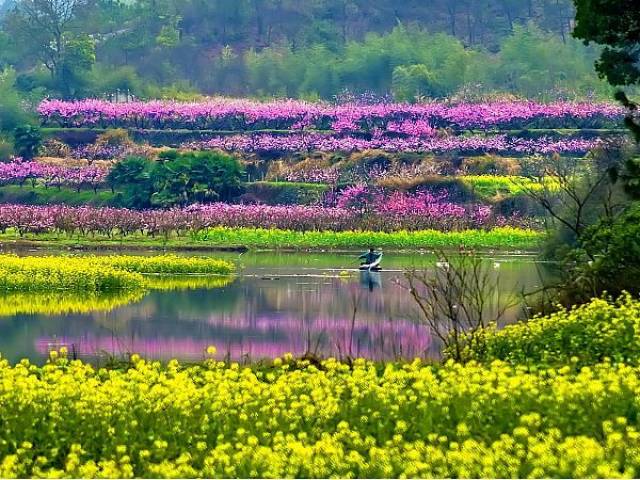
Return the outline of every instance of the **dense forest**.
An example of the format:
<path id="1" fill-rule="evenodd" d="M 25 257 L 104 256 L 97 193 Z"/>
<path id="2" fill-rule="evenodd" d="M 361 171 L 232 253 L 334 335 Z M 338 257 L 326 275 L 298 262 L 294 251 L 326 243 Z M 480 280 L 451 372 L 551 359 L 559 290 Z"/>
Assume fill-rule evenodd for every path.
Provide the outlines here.
<path id="1" fill-rule="evenodd" d="M 218 94 L 238 96 L 280 96 L 331 99 L 344 92 L 390 94 L 399 100 L 508 93 L 540 100 L 610 95 L 610 89 L 592 70 L 599 51 L 572 38 L 574 10 L 571 0 L 412 0 L 401 2 L 386 0 L 144 0 L 7 0 L 3 6 L 0 39 L 0 64 L 4 72 L 1 89 L 15 88 L 28 99 L 47 95 L 70 98 L 129 92 L 137 97 L 190 98 L 199 94 Z"/>

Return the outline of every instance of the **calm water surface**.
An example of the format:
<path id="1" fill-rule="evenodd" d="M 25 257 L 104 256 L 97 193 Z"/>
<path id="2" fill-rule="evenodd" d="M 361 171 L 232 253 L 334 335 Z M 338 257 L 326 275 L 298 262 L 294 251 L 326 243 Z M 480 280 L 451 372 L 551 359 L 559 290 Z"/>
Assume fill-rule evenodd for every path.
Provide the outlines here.
<path id="1" fill-rule="evenodd" d="M 439 345 L 426 326 L 420 322 L 415 306 L 405 286 L 402 270 L 413 268 L 435 269 L 436 258 L 427 254 L 386 255 L 383 264 L 385 271 L 373 275 L 352 271 L 358 262 L 354 254 L 316 253 L 276 254 L 270 253 L 210 254 L 235 261 L 240 267 L 239 274 L 223 287 L 150 292 L 97 298 L 56 294 L 40 295 L 11 294 L 0 296 L 0 352 L 12 361 L 28 358 L 43 360 L 51 349 L 64 345 L 85 360 L 111 355 L 122 356 L 136 352 L 148 358 L 200 360 L 207 345 L 216 345 L 220 356 L 230 355 L 233 359 L 273 357 L 288 352 L 300 354 L 310 351 L 323 356 L 364 356 L 375 359 L 433 357 L 438 355 Z M 540 282 L 540 265 L 535 263 L 533 257 L 486 255 L 486 260 L 500 277 L 505 290 L 499 294 L 535 288 Z M 520 308 L 508 312 L 510 321 L 520 315 Z"/>

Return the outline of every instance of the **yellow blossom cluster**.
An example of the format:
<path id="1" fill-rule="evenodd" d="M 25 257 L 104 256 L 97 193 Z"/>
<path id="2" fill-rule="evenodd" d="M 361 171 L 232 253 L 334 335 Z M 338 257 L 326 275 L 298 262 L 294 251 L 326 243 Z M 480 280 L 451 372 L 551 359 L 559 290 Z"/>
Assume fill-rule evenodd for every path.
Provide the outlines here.
<path id="1" fill-rule="evenodd" d="M 234 265 L 230 262 L 214 258 L 204 257 L 182 257 L 170 254 L 155 256 L 127 256 L 123 255 L 82 257 L 94 264 L 112 267 L 132 272 L 147 274 L 202 274 L 229 275 L 234 272 Z"/>
<path id="2" fill-rule="evenodd" d="M 571 363 L 586 365 L 608 358 L 615 362 L 623 362 L 636 365 L 640 357 L 640 301 L 627 294 L 612 302 L 602 299 L 594 299 L 590 303 L 567 310 L 562 310 L 549 316 L 539 317 L 528 322 L 511 325 L 499 330 L 490 329 L 477 336 L 465 353 L 468 358 L 482 361 L 503 360 L 514 364 L 545 365 L 555 365 Z"/>
<path id="3" fill-rule="evenodd" d="M 167 255 L 149 257 L 135 256 L 65 256 L 21 257 L 14 255 L 0 255 L 0 290 L 11 291 L 44 291 L 55 290 L 107 291 L 119 289 L 151 287 L 157 283 L 152 280 L 146 281 L 144 274 L 172 274 L 229 275 L 235 270 L 233 264 L 222 260 L 210 258 L 182 257 Z"/>
<path id="4" fill-rule="evenodd" d="M 640 473 L 640 368 L 605 362 L 588 367 L 532 368 L 504 363 L 428 365 L 419 361 L 381 364 L 358 359 L 347 364 L 331 359 L 318 363 L 285 356 L 270 365 L 239 366 L 210 359 L 198 365 L 182 366 L 176 360 L 163 365 L 133 356 L 128 368 L 98 369 L 79 361 L 69 361 L 63 351 L 55 353 L 46 366 L 35 366 L 25 360 L 13 366 L 0 359 L 0 477 L 346 477 L 637 477 Z"/>

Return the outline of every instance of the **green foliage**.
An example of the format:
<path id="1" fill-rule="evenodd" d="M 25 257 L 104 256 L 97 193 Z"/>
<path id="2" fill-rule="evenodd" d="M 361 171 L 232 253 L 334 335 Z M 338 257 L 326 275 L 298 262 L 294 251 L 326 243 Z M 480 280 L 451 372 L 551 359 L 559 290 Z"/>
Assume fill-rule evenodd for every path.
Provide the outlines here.
<path id="1" fill-rule="evenodd" d="M 30 118 L 23 104 L 24 102 L 16 87 L 17 74 L 14 69 L 9 68 L 0 72 L 0 131 L 11 132 L 20 125 L 23 125 L 29 122 Z"/>
<path id="2" fill-rule="evenodd" d="M 491 80 L 497 89 L 505 89 L 529 97 L 542 96 L 552 98 L 559 93 L 577 94 L 583 96 L 595 92 L 603 98 L 611 94 L 611 89 L 593 75 L 592 63 L 596 57 L 595 51 L 588 49 L 575 40 L 570 38 L 563 42 L 560 38 L 547 34 L 532 24 L 525 27 L 516 26 L 512 35 L 504 40 L 499 55 L 499 63 L 496 74 Z"/>
<path id="3" fill-rule="evenodd" d="M 217 151 L 179 153 L 174 150 L 161 152 L 158 162 L 139 157 L 132 157 L 118 163 L 110 172 L 107 179 L 113 190 L 122 191 L 124 205 L 134 208 L 163 207 L 228 200 L 240 192 L 244 170 L 236 159 L 226 154 Z"/>
<path id="4" fill-rule="evenodd" d="M 640 156 L 635 156 L 627 160 L 624 171 L 621 176 L 624 183 L 625 192 L 631 197 L 635 199 L 640 199 Z"/>
<path id="5" fill-rule="evenodd" d="M 615 296 L 624 290 L 634 293 L 640 293 L 640 202 L 635 202 L 622 214 L 611 219 L 604 219 L 587 230 L 581 240 L 581 247 L 591 260 L 578 269 L 579 276 L 592 285 L 596 292 L 606 291 Z"/>
<path id="6" fill-rule="evenodd" d="M 14 148 L 17 156 L 27 159 L 31 159 L 37 156 L 42 143 L 42 136 L 38 127 L 26 124 L 18 127 L 14 130 Z"/>
<path id="7" fill-rule="evenodd" d="M 574 0 L 576 8 L 576 25 L 573 35 L 587 43 L 593 42 L 604 46 L 595 67 L 602 78 L 606 78 L 611 85 L 620 86 L 636 85 L 640 83 L 640 52 L 637 47 L 640 42 L 640 4 L 634 0 Z M 617 91 L 616 97 L 629 111 L 625 123 L 640 142 L 640 126 L 635 116 L 638 106 L 635 102 L 631 101 L 623 91 Z"/>
<path id="8" fill-rule="evenodd" d="M 640 4 L 634 0 L 574 0 L 576 8 L 576 25 L 572 35 L 587 42 L 594 42 L 605 46 L 596 65 L 598 72 L 605 77 L 613 85 L 630 85 L 640 82 L 640 68 L 638 64 L 640 57 L 637 45 L 640 40 Z"/>
<path id="9" fill-rule="evenodd" d="M 238 194 L 241 188 L 241 181 L 244 171 L 239 162 L 231 156 L 220 152 L 209 151 L 203 152 L 174 153 L 169 155 L 165 152 L 154 166 L 151 176 L 154 190 L 150 200 L 152 205 L 165 207 L 169 206 L 229 200 L 233 196 Z"/>
<path id="10" fill-rule="evenodd" d="M 434 97 L 436 90 L 433 84 L 433 77 L 430 73 L 425 65 L 419 64 L 420 65 L 399 66 L 394 69 L 392 75 L 392 92 L 396 101 L 407 102 L 413 102 L 422 97 Z"/>
<path id="11" fill-rule="evenodd" d="M 60 81 L 71 83 L 75 82 L 79 82 L 79 77 L 82 73 L 90 70 L 96 61 L 96 48 L 95 41 L 87 35 L 74 35 L 68 34 L 63 37 L 65 53 L 62 62 L 60 75 L 61 75 Z M 67 84 L 65 87 L 71 92 L 72 86 Z"/>
<path id="12" fill-rule="evenodd" d="M 622 362 L 638 365 L 640 358 L 640 302 L 629 295 L 623 295 L 615 304 L 603 299 L 596 299 L 587 304 L 568 310 L 563 310 L 544 317 L 537 317 L 525 323 L 507 326 L 501 329 L 488 329 L 482 334 L 482 338 L 474 338 L 474 345 L 468 347 L 466 353 L 467 358 L 487 362 L 502 360 L 513 364 L 538 366 L 571 364 L 590 365 L 609 359 L 616 362 Z"/>
<path id="13" fill-rule="evenodd" d="M 112 168 L 107 177 L 107 182 L 114 191 L 117 189 L 122 192 L 124 206 L 132 208 L 145 208 L 150 206 L 150 199 L 153 192 L 152 173 L 155 165 L 151 160 L 141 157 L 131 157 L 119 162 Z"/>

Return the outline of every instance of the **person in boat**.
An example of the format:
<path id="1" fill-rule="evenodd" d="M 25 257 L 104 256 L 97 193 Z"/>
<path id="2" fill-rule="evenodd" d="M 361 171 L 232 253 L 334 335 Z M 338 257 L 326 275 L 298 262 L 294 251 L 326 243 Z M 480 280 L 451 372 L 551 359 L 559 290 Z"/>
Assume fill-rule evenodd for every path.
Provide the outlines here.
<path id="1" fill-rule="evenodd" d="M 382 256 L 382 252 L 375 252 L 374 248 L 370 248 L 368 252 L 366 252 L 359 256 L 362 261 L 361 268 L 380 268 L 379 264 Z"/>

